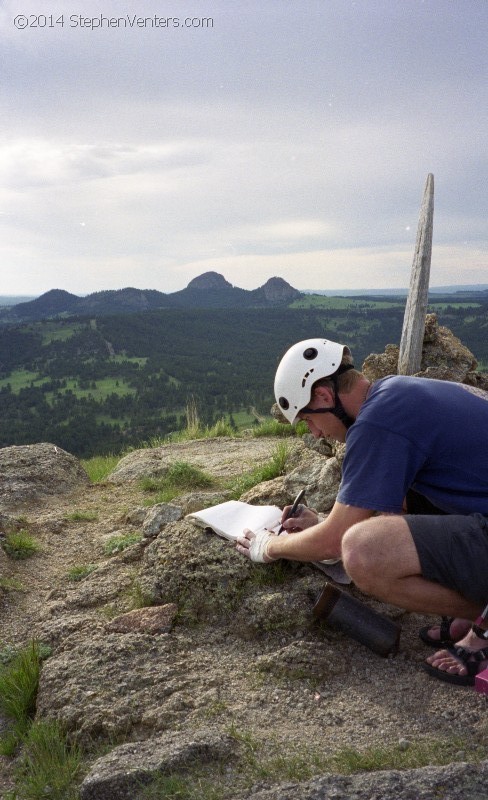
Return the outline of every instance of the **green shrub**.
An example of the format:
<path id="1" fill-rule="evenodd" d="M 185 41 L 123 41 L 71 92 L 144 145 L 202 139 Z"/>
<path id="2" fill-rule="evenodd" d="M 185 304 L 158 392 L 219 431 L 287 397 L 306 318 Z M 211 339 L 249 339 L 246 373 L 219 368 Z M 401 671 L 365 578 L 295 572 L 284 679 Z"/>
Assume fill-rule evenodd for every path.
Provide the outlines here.
<path id="1" fill-rule="evenodd" d="M 24 530 L 7 532 L 3 543 L 3 547 L 6 553 L 12 558 L 20 560 L 29 558 L 40 550 L 40 546 L 38 542 Z"/>

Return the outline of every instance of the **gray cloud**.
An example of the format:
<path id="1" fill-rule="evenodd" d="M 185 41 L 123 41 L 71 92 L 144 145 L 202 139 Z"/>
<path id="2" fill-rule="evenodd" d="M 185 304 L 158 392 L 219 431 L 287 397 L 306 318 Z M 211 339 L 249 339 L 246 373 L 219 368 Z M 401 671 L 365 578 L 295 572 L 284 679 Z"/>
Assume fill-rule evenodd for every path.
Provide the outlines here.
<path id="1" fill-rule="evenodd" d="M 185 15 L 214 18 L 213 28 L 167 29 L 115 27 L 96 30 L 70 26 L 69 18 L 80 10 L 53 0 L 51 14 L 63 14 L 64 27 L 15 29 L 11 22 L 17 13 L 39 15 L 38 3 L 6 0 L 0 13 L 0 38 L 5 64 L 2 86 L 4 132 L 0 141 L 0 221 L 4 243 L 4 292 L 42 292 L 56 285 L 77 292 L 139 284 L 173 292 L 205 269 L 219 269 L 232 283 L 252 288 L 278 273 L 299 288 L 335 288 L 407 285 L 422 191 L 427 172 L 436 174 L 436 198 L 433 282 L 486 281 L 487 90 L 486 55 L 488 8 L 484 0 L 446 3 L 441 0 L 414 0 L 402 5 L 385 0 L 296 2 L 210 2 L 185 5 Z M 83 5 L 85 18 L 133 16 L 134 11 L 110 0 L 102 5 L 90 0 Z M 136 8 L 139 17 L 163 16 L 160 3 L 147 1 Z"/>

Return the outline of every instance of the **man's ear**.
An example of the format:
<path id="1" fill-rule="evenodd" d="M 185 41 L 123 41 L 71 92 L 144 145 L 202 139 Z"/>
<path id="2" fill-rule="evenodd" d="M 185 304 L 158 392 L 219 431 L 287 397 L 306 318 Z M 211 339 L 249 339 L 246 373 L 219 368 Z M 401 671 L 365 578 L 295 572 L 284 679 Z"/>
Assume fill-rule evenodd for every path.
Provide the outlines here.
<path id="1" fill-rule="evenodd" d="M 322 402 L 325 407 L 331 406 L 333 408 L 335 400 L 333 390 L 326 386 L 320 385 L 315 387 L 313 391 L 313 399 L 317 398 Z"/>

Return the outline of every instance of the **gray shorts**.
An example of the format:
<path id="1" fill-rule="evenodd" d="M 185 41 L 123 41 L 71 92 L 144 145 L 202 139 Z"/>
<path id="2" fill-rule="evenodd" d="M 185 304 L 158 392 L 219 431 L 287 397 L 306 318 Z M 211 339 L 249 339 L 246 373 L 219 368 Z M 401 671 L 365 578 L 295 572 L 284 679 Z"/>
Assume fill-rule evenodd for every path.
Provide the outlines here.
<path id="1" fill-rule="evenodd" d="M 464 515 L 408 515 L 404 517 L 408 525 L 418 553 L 423 577 L 455 590 L 464 597 L 485 607 L 488 602 L 488 518 L 480 514 Z"/>

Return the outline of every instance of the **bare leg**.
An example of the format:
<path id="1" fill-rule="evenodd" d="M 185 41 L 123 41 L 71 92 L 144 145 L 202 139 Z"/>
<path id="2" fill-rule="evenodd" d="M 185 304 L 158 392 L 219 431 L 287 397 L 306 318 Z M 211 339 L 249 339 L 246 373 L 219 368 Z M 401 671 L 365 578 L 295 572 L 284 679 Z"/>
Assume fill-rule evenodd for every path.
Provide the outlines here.
<path id="1" fill-rule="evenodd" d="M 406 521 L 400 515 L 374 517 L 351 527 L 346 533 L 342 542 L 342 557 L 346 571 L 361 590 L 375 597 L 411 611 L 455 616 L 463 619 L 474 620 L 481 612 L 481 607 L 463 597 L 455 591 L 423 578 L 416 549 Z"/>

